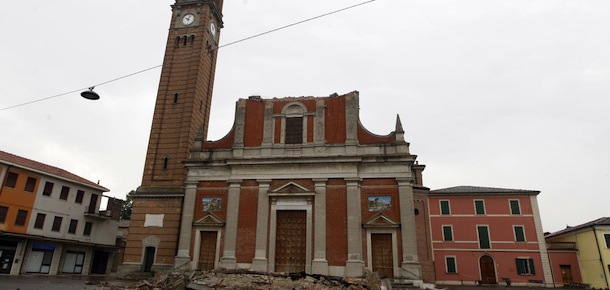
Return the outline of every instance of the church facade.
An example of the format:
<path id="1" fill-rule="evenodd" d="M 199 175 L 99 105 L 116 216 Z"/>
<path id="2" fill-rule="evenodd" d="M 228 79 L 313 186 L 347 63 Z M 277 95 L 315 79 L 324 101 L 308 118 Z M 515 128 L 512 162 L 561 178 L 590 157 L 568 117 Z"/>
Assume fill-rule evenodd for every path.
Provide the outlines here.
<path id="1" fill-rule="evenodd" d="M 262 271 L 301 272 L 354 277 L 362 276 L 365 268 L 387 277 L 398 277 L 420 280 L 422 272 L 418 256 L 414 199 L 415 178 L 413 172 L 416 156 L 411 154 L 398 118 L 395 131 L 385 136 L 377 136 L 367 131 L 359 121 L 358 91 L 341 96 L 262 99 L 256 96 L 237 101 L 234 128 L 221 140 L 208 142 L 198 139 L 189 159 L 185 163 L 187 170 L 186 189 L 178 252 L 190 268 L 209 269 L 218 268 L 249 268 Z"/>

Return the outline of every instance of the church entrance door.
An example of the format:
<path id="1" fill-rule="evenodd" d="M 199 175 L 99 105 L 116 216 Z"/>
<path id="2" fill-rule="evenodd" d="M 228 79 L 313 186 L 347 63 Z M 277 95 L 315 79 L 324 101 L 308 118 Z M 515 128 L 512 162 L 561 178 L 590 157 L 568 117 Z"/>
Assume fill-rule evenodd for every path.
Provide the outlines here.
<path id="1" fill-rule="evenodd" d="M 306 259 L 306 226 L 307 212 L 303 210 L 277 210 L 276 244 L 275 271 L 288 273 L 305 271 Z"/>
<path id="2" fill-rule="evenodd" d="M 207 270 L 212 270 L 215 268 L 216 254 L 217 231 L 202 231 L 200 235 L 201 239 L 201 243 L 199 259 L 199 269 L 209 271 Z"/>
<path id="3" fill-rule="evenodd" d="M 373 272 L 377 272 L 381 278 L 393 277 L 393 262 L 392 239 L 392 234 L 371 234 L 371 244 L 372 266 Z"/>

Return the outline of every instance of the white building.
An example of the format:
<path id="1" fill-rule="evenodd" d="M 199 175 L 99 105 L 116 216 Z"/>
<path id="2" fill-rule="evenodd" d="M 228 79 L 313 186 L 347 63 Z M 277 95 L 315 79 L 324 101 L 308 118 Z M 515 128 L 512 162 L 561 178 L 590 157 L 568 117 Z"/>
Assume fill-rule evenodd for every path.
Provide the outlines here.
<path id="1" fill-rule="evenodd" d="M 11 154 L 0 150 L 0 179 L 2 183 L 0 187 L 0 274 L 8 274 L 15 275 L 33 273 L 54 275 L 59 274 L 103 274 L 109 271 L 113 255 L 117 249 L 115 245 L 121 201 L 113 198 L 104 197 L 103 193 L 109 191 L 107 188 L 61 169 Z M 108 198 L 108 210 L 99 211 L 103 198 Z"/>

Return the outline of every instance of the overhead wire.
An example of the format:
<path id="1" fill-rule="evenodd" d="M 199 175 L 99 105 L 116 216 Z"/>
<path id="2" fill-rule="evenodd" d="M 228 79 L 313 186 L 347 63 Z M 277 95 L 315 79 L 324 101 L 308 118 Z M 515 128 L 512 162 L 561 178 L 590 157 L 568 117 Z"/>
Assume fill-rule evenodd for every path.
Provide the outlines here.
<path id="1" fill-rule="evenodd" d="M 256 38 L 301 24 L 338 13 L 370 3 L 378 0 L 369 0 L 339 9 L 312 17 L 286 25 L 260 33 L 218 46 L 218 49 L 239 43 Z M 91 86 L 90 86 L 51 96 L 3 108 L 0 108 L 0 112 L 6 110 L 31 104 L 55 98 L 74 93 L 113 82 L 133 76 L 142 73 L 164 66 L 162 64 L 161 65 L 157 65 L 138 71 L 125 75 Z"/>

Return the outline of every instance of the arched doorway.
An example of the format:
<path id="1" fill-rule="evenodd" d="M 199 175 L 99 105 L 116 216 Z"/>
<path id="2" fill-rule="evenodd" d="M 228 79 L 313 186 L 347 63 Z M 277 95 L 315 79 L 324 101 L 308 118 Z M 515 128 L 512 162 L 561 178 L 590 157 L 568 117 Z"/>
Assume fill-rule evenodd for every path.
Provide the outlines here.
<path id="1" fill-rule="evenodd" d="M 480 259 L 481 282 L 483 284 L 497 284 L 495 266 L 494 261 L 492 257 L 488 255 L 483 255 Z"/>

